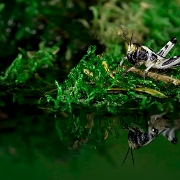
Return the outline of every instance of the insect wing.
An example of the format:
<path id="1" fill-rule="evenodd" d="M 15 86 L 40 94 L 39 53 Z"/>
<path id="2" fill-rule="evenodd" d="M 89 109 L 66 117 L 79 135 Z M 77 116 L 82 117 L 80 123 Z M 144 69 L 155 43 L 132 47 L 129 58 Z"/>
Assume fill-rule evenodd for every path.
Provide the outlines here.
<path id="1" fill-rule="evenodd" d="M 177 42 L 177 41 L 176 37 L 173 37 L 161 50 L 156 54 L 163 57 L 165 57 Z"/>

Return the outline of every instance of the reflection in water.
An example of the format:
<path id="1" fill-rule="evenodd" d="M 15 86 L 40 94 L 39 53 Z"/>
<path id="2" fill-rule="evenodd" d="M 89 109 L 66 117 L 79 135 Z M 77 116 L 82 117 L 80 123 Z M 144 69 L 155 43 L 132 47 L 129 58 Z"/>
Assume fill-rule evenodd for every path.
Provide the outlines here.
<path id="1" fill-rule="evenodd" d="M 126 159 L 130 149 L 131 151 L 131 153 L 133 165 L 134 165 L 134 162 L 132 149 L 139 149 L 139 148 L 148 144 L 154 140 L 160 133 L 172 143 L 176 145 L 178 141 L 176 135 L 176 131 L 180 129 L 180 119 L 175 119 L 172 126 L 170 120 L 167 118 L 163 116 L 167 114 L 167 112 L 166 112 L 158 115 L 152 115 L 149 122 L 148 123 L 148 130 L 147 132 L 142 129 L 141 128 L 136 126 L 134 127 L 130 127 L 126 128 L 129 130 L 128 137 L 128 139 L 129 147 L 123 162 L 122 165 L 123 165 Z"/>
<path id="2" fill-rule="evenodd" d="M 174 124 L 172 127 L 169 119 L 162 117 L 167 113 L 163 113 L 158 115 L 153 115 L 148 123 L 148 132 L 144 132 L 141 128 L 135 127 L 129 128 L 128 131 L 129 129 L 128 139 L 129 147 L 133 149 L 137 149 L 148 144 L 156 138 L 160 133 L 165 137 L 172 143 L 175 144 L 177 143 L 177 139 L 174 131 L 180 129 L 180 119 L 178 119 L 174 120 Z"/>
<path id="3" fill-rule="evenodd" d="M 106 115 L 87 113 L 83 111 L 81 114 L 65 115 L 57 117 L 56 127 L 59 133 L 59 138 L 54 127 L 54 120 L 52 116 L 32 116 L 31 118 L 20 121 L 18 116 L 16 125 L 13 132 L 4 134 L 4 136 L 1 131 L 0 144 L 0 160 L 1 164 L 0 169 L 1 179 L 34 179 L 55 180 L 85 180 L 94 180 L 98 178 L 100 180 L 113 179 L 132 179 L 132 175 L 134 179 L 156 179 L 160 177 L 164 180 L 168 179 L 168 174 L 172 174 L 179 177 L 180 164 L 179 145 L 172 149 L 171 143 L 167 143 L 161 137 L 148 146 L 140 149 L 134 153 L 135 165 L 133 168 L 130 155 L 127 157 L 131 160 L 127 160 L 125 166 L 121 169 L 121 164 L 125 155 L 127 147 L 127 131 L 122 129 L 127 127 L 139 129 L 143 133 L 147 133 L 145 123 L 147 127 L 154 127 L 149 125 L 152 123 L 156 129 L 161 130 L 158 126 L 163 127 L 163 126 L 170 127 L 172 121 L 168 121 L 170 115 L 165 114 L 161 117 L 156 115 L 156 117 L 152 118 L 146 114 L 140 113 L 136 113 L 137 117 L 133 116 L 128 112 L 121 115 L 114 115 L 106 114 Z M 153 167 L 156 174 L 150 172 Z M 178 120 L 173 123 L 178 124 Z M 114 139 L 117 135 L 118 139 Z M 106 142 L 104 146 L 103 142 Z"/>

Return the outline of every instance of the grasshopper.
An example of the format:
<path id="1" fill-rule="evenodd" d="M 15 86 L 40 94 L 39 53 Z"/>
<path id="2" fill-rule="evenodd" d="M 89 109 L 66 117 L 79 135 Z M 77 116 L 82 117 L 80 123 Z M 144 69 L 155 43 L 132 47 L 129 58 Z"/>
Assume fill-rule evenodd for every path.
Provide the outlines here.
<path id="1" fill-rule="evenodd" d="M 128 39 L 125 34 L 121 26 L 122 31 L 126 41 L 128 44 L 128 49 L 127 54 L 122 60 L 120 63 L 120 67 L 121 65 L 122 67 L 124 60 L 127 60 L 134 66 L 127 71 L 129 71 L 136 66 L 145 65 L 146 67 L 144 73 L 147 73 L 151 68 L 160 69 L 166 69 L 175 67 L 180 65 L 180 54 L 179 56 L 175 56 L 170 58 L 166 58 L 166 56 L 169 52 L 174 46 L 177 42 L 177 38 L 175 37 L 174 37 L 163 47 L 156 53 L 150 48 L 145 46 L 142 46 L 136 43 L 132 43 L 132 39 L 133 33 L 132 34 L 130 41 Z"/>

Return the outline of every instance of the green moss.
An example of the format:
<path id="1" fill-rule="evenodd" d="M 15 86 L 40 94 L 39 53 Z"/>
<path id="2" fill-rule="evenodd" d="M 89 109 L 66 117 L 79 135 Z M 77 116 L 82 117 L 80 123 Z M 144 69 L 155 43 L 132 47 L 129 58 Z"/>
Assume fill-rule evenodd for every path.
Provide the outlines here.
<path id="1" fill-rule="evenodd" d="M 157 51 L 172 37 L 175 36 L 180 40 L 179 29 L 179 6 L 176 1 L 148 1 L 143 2 L 139 1 L 130 1 L 126 2 L 112 1 L 105 2 L 99 1 L 86 4 L 82 0 L 79 4 L 74 1 L 63 1 L 55 4 L 51 1 L 46 2 L 34 0 L 30 2 L 15 0 L 13 8 L 12 4 L 6 3 L 0 3 L 0 9 L 1 13 L 0 20 L 2 27 L 0 32 L 1 44 L 2 42 L 0 55 L 3 59 L 10 58 L 5 65 L 1 66 L 2 74 L 0 77 L 1 89 L 1 95 L 0 106 L 8 107 L 6 102 L 8 97 L 8 103 L 16 103 L 19 105 L 31 105 L 36 108 L 44 110 L 45 117 L 51 116 L 56 119 L 56 127 L 61 141 L 70 144 L 77 140 L 79 144 L 84 144 L 81 140 L 86 138 L 95 145 L 103 143 L 106 138 L 110 135 L 115 135 L 119 138 L 119 129 L 129 126 L 138 125 L 145 129 L 150 115 L 157 114 L 169 109 L 169 115 L 171 119 L 178 116 L 180 91 L 179 86 L 150 78 L 145 79 L 140 75 L 130 72 L 124 74 L 126 71 L 121 67 L 119 67 L 119 63 L 126 54 L 127 47 L 120 28 L 120 24 L 124 28 L 130 38 L 133 32 L 133 41 L 150 47 Z M 167 76 L 179 79 L 180 67 L 165 72 Z M 171 56 L 180 54 L 180 51 L 175 46 Z M 130 63 L 126 61 L 124 66 L 131 67 Z M 38 43 L 43 42 L 38 48 Z M 138 67 L 143 71 L 144 67 Z M 9 100 L 9 94 L 11 94 L 11 100 Z M 25 13 L 20 11 L 26 9 Z M 12 61 L 13 56 L 17 57 Z M 87 53 L 85 51 L 89 45 Z"/>

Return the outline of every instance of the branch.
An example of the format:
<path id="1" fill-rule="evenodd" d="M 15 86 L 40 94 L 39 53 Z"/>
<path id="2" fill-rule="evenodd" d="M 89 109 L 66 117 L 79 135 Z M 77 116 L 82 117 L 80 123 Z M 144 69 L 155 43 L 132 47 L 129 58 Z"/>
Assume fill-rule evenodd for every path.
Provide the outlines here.
<path id="1" fill-rule="evenodd" d="M 179 79 L 175 79 L 171 77 L 164 75 L 163 75 L 156 73 L 151 72 L 147 72 L 146 75 L 146 77 L 149 77 L 157 81 L 161 81 L 167 84 L 170 83 L 174 84 L 176 86 L 180 85 L 180 81 Z M 132 72 L 137 74 L 141 76 L 144 76 L 144 72 L 141 70 L 134 67 L 130 71 L 128 66 L 123 66 L 121 67 L 127 71 L 128 69 L 130 73 L 131 72 Z"/>

